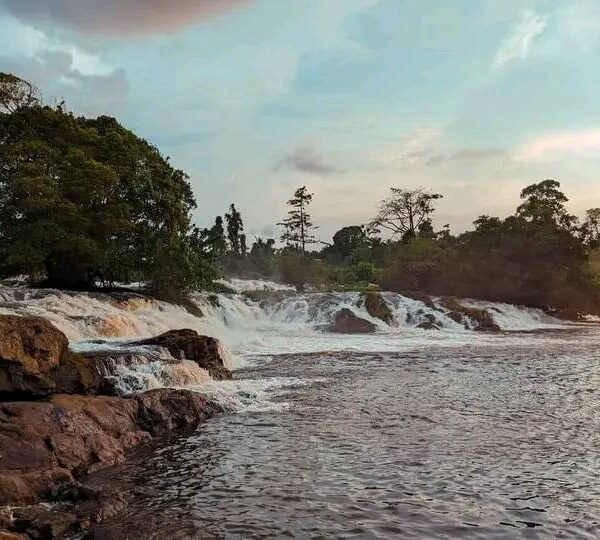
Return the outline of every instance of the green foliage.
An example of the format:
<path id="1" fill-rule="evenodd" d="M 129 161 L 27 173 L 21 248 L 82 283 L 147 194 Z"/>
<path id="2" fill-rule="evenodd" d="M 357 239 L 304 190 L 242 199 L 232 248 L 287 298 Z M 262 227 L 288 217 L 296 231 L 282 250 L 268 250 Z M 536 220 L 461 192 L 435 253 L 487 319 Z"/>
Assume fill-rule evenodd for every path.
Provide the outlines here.
<path id="1" fill-rule="evenodd" d="M 365 261 L 358 261 L 352 269 L 356 281 L 361 282 L 366 282 L 371 283 L 375 281 L 378 281 L 381 275 L 381 270 L 373 263 Z"/>
<path id="2" fill-rule="evenodd" d="M 237 211 L 233 202 L 230 206 L 230 212 L 225 215 L 227 226 L 227 235 L 231 251 L 234 255 L 239 256 L 245 255 L 246 247 L 246 243 L 245 236 L 239 234 L 244 230 L 242 218 L 240 212 Z M 242 243 L 243 245 L 243 251 L 242 248 Z"/>
<path id="3" fill-rule="evenodd" d="M 581 240 L 590 248 L 593 249 L 600 245 L 600 208 L 593 208 L 586 211 L 586 218 L 579 231 Z"/>
<path id="4" fill-rule="evenodd" d="M 317 271 L 317 265 L 312 257 L 307 257 L 300 251 L 292 249 L 287 249 L 278 257 L 278 272 L 284 282 L 294 285 L 299 289 L 303 289 L 305 285 L 314 281 L 314 277 Z"/>
<path id="5" fill-rule="evenodd" d="M 218 258 L 224 256 L 227 251 L 227 244 L 223 224 L 223 220 L 222 216 L 216 216 L 214 226 L 209 229 L 203 229 L 201 233 L 203 239 L 209 251 L 213 257 Z"/>
<path id="6" fill-rule="evenodd" d="M 347 261 L 351 262 L 367 256 L 371 245 L 371 241 L 367 234 L 364 226 L 359 226 L 358 225 L 345 227 L 336 232 L 333 237 L 333 244 L 323 249 L 321 254 L 330 261 L 336 263 Z"/>
<path id="7" fill-rule="evenodd" d="M 569 200 L 560 190 L 560 183 L 555 180 L 549 179 L 536 184 L 528 186 L 522 190 L 521 197 L 524 201 L 517 209 L 515 216 L 529 222 L 534 222 L 540 224 L 553 225 L 560 228 L 571 230 L 577 219 L 576 217 L 568 214 L 564 205 Z"/>
<path id="8" fill-rule="evenodd" d="M 46 278 L 51 285 L 63 287 L 89 287 L 99 281 L 106 283 L 142 279 L 150 280 L 155 287 L 185 289 L 206 282 L 212 273 L 203 251 L 192 247 L 190 215 L 195 203 L 187 177 L 183 171 L 172 168 L 157 149 L 124 128 L 114 118 L 102 117 L 95 119 L 77 118 L 61 109 L 33 105 L 0 114 L 0 228 L 0 274 L 26 273 L 33 277 Z"/>

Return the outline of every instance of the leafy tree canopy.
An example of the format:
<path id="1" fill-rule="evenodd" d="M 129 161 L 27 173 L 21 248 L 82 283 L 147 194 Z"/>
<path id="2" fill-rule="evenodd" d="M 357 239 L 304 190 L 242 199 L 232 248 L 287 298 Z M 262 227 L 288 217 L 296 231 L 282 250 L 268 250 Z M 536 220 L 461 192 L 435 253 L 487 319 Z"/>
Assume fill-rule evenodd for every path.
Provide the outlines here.
<path id="1" fill-rule="evenodd" d="M 110 282 L 145 279 L 160 287 L 185 288 L 197 286 L 206 281 L 212 272 L 200 260 L 204 254 L 192 251 L 190 214 L 195 202 L 187 175 L 169 164 L 156 148 L 123 127 L 113 118 L 102 116 L 95 119 L 76 117 L 59 107 L 51 108 L 27 100 L 20 106 L 0 113 L 0 221 L 0 270 L 2 274 L 26 273 L 60 287 L 89 287 L 96 281 Z"/>

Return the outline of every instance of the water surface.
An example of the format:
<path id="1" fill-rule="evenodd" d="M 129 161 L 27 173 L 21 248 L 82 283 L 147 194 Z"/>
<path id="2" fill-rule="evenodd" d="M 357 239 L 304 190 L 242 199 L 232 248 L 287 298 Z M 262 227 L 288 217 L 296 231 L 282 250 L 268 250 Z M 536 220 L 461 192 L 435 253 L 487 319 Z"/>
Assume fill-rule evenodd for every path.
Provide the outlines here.
<path id="1" fill-rule="evenodd" d="M 488 336 L 473 335 L 470 342 L 430 344 L 395 352 L 336 351 L 251 357 L 235 375 L 236 381 L 204 388 L 224 400 L 227 395 L 233 409 L 201 425 L 192 434 L 170 440 L 158 452 L 143 448 L 125 465 L 95 476 L 93 482 L 112 485 L 134 496 L 124 515 L 107 526 L 126 529 L 129 538 L 516 538 L 596 538 L 600 536 L 600 358 L 598 327 L 587 326 Z M 384 351 L 386 336 L 379 336 Z"/>

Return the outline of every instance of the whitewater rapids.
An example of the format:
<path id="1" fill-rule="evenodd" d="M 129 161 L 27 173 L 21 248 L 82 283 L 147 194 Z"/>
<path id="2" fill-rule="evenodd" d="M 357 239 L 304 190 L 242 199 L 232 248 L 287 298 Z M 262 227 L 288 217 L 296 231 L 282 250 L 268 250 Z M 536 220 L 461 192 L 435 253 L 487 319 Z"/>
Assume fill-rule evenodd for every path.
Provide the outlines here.
<path id="1" fill-rule="evenodd" d="M 472 331 L 468 322 L 461 324 L 447 316 L 448 310 L 438 305 L 433 306 L 392 292 L 382 293 L 382 297 L 394 317 L 390 325 L 368 314 L 361 293 L 297 293 L 289 286 L 266 281 L 222 280 L 229 289 L 239 292 L 227 294 L 194 294 L 191 299 L 198 309 L 192 313 L 184 307 L 140 295 L 129 296 L 0 286 L 0 313 L 38 316 L 47 319 L 67 335 L 72 350 L 97 352 L 126 346 L 129 340 L 151 337 L 173 329 L 189 328 L 220 340 L 222 357 L 230 369 L 245 367 L 272 355 L 342 351 L 391 353 L 434 346 L 450 347 L 481 342 L 500 343 L 491 336 Z M 117 362 L 106 366 L 107 372 L 121 392 L 126 394 L 162 387 L 181 387 L 198 389 L 235 408 L 262 408 L 266 402 L 266 390 L 299 382 L 294 380 L 215 383 L 206 372 L 193 363 L 175 363 L 166 350 L 158 354 L 143 349 L 129 351 L 130 363 Z M 503 331 L 527 331 L 565 327 L 566 323 L 553 318 L 539 310 L 497 303 L 464 301 L 463 305 L 486 310 Z M 322 330 L 331 323 L 336 313 L 343 307 L 376 326 L 376 334 L 348 335 L 333 334 Z M 440 330 L 422 330 L 417 325 L 432 318 L 441 326 Z M 251 292 L 261 291 L 260 299 L 253 299 Z"/>
<path id="2" fill-rule="evenodd" d="M 31 289 L 23 287 L 0 287 L 0 313 L 38 316 L 47 319 L 66 334 L 74 348 L 83 347 L 92 340 L 116 341 L 150 337 L 172 329 L 189 328 L 221 340 L 236 353 L 262 353 L 309 352 L 334 349 L 399 350 L 400 342 L 414 344 L 475 339 L 471 331 L 447 316 L 448 310 L 437 304 L 434 310 L 421 301 L 386 291 L 382 295 L 394 318 L 390 325 L 372 316 L 366 311 L 359 292 L 294 294 L 288 286 L 262 281 L 227 280 L 231 288 L 242 292 L 229 294 L 194 294 L 192 300 L 204 315 L 199 317 L 181 306 L 141 296 L 135 296 L 122 300 L 107 294 L 57 291 L 53 289 Z M 540 310 L 505 304 L 467 300 L 463 305 L 487 310 L 501 330 L 520 331 L 564 327 L 567 323 L 551 317 Z M 373 323 L 377 329 L 377 336 L 330 335 L 320 329 L 331 323 L 336 312 L 343 308 L 349 309 L 356 315 Z M 258 291 L 286 291 L 288 296 L 256 301 L 243 293 Z M 429 317 L 435 317 L 442 327 L 439 331 L 425 331 L 416 327 Z"/>

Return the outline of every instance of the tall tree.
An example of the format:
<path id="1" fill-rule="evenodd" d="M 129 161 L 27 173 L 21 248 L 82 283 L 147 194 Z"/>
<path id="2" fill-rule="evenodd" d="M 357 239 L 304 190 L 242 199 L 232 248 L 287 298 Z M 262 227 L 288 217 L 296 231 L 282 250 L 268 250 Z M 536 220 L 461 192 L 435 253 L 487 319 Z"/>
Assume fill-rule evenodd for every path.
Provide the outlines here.
<path id="1" fill-rule="evenodd" d="M 565 203 L 569 200 L 560 189 L 560 183 L 552 179 L 548 179 L 541 182 L 527 186 L 522 191 L 520 196 L 523 202 L 517 209 L 516 216 L 526 221 L 544 225 L 552 225 L 569 230 L 572 230 L 577 221 L 576 217 L 569 214 L 565 207 Z"/>
<path id="2" fill-rule="evenodd" d="M 292 208 L 288 211 L 288 217 L 278 224 L 283 228 L 281 239 L 288 247 L 299 249 L 305 254 L 307 246 L 318 242 L 311 232 L 316 228 L 311 221 L 311 217 L 307 211 L 308 205 L 312 202 L 313 194 L 308 192 L 306 186 L 298 188 L 294 193 L 294 197 L 286 203 Z"/>
<path id="3" fill-rule="evenodd" d="M 227 245 L 223 223 L 223 216 L 216 216 L 214 225 L 209 229 L 205 229 L 202 231 L 202 235 L 205 239 L 206 244 L 208 245 L 211 253 L 214 257 L 218 258 L 224 255 L 227 249 Z"/>
<path id="4" fill-rule="evenodd" d="M 400 188 L 390 187 L 391 194 L 381 202 L 378 214 L 369 224 L 371 230 L 379 231 L 383 229 L 391 233 L 392 238 L 399 236 L 404 240 L 410 240 L 416 237 L 417 231 L 430 221 L 431 215 L 434 211 L 434 202 L 443 196 L 437 193 L 431 193 L 421 188 L 410 190 Z"/>
<path id="5" fill-rule="evenodd" d="M 231 251 L 238 256 L 242 254 L 240 234 L 244 230 L 243 221 L 240 212 L 236 209 L 233 203 L 230 206 L 230 212 L 225 215 L 227 226 L 227 235 Z"/>

